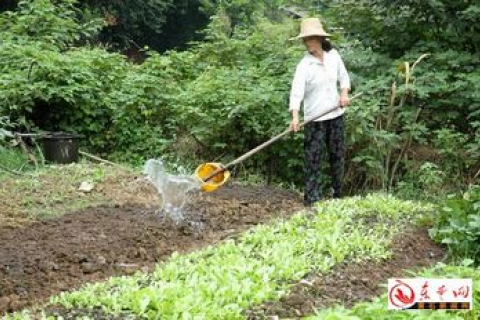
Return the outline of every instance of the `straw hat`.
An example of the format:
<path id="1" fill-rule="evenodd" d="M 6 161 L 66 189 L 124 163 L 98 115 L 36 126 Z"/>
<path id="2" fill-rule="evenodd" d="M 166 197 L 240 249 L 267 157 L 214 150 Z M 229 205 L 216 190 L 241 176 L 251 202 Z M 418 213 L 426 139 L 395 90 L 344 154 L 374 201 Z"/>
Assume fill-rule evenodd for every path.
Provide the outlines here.
<path id="1" fill-rule="evenodd" d="M 302 20 L 300 34 L 296 37 L 292 39 L 300 39 L 311 36 L 316 36 L 327 37 L 331 36 L 324 30 L 320 21 L 318 18 L 307 18 Z"/>

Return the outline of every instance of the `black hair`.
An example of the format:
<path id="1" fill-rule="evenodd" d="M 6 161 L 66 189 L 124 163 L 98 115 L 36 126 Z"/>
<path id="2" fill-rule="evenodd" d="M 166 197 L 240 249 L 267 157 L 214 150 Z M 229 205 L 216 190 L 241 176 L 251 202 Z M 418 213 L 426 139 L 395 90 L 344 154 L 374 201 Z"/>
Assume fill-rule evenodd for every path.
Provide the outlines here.
<path id="1" fill-rule="evenodd" d="M 320 38 L 321 46 L 323 51 L 327 52 L 331 51 L 331 50 L 333 47 L 332 43 L 331 43 L 329 38 L 325 37 L 318 36 L 319 40 Z"/>
<path id="2" fill-rule="evenodd" d="M 325 52 L 329 52 L 333 47 L 332 43 L 330 42 L 329 38 L 325 37 L 322 37 L 321 40 L 321 44 L 322 48 Z"/>

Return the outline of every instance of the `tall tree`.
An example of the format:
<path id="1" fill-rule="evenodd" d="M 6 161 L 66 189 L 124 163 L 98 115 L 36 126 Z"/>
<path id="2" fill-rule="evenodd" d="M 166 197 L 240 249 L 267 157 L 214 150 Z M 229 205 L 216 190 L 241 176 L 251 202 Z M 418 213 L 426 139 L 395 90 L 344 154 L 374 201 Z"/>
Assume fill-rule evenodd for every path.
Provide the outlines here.
<path id="1" fill-rule="evenodd" d="M 413 46 L 428 44 L 442 46 L 474 53 L 480 51 L 480 3 L 473 1 L 443 0 L 330 0 L 330 1 L 342 23 L 349 31 L 356 34 L 365 43 L 381 51 L 386 52 L 396 57 L 400 57 Z"/>

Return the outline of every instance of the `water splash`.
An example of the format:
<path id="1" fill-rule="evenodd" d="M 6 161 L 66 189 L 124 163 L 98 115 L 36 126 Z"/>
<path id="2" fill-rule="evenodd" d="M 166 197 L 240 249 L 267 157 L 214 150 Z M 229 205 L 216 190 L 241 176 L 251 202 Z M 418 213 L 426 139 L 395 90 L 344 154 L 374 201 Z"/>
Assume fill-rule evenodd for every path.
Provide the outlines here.
<path id="1" fill-rule="evenodd" d="M 163 212 L 167 214 L 171 219 L 178 223 L 184 220 L 184 216 L 183 209 L 188 199 L 189 193 L 190 191 L 201 188 L 198 180 L 191 176 L 185 175 L 173 175 L 166 172 L 163 162 L 160 160 L 149 159 L 144 166 L 144 173 L 157 190 L 161 195 L 163 200 L 162 206 Z"/>

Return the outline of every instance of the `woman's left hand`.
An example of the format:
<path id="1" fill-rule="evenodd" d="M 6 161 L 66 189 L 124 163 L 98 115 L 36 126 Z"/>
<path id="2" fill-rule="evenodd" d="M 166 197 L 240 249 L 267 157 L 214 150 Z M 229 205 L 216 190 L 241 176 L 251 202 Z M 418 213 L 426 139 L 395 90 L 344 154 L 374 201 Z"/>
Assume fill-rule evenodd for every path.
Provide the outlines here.
<path id="1" fill-rule="evenodd" d="M 341 107 L 345 107 L 349 105 L 350 103 L 350 98 L 346 95 L 342 94 L 340 97 L 339 103 Z"/>

